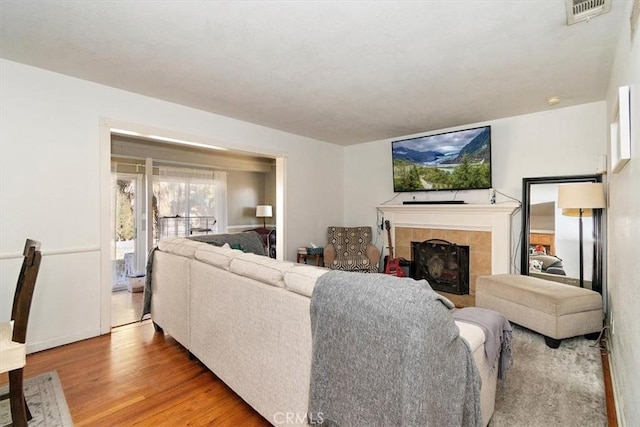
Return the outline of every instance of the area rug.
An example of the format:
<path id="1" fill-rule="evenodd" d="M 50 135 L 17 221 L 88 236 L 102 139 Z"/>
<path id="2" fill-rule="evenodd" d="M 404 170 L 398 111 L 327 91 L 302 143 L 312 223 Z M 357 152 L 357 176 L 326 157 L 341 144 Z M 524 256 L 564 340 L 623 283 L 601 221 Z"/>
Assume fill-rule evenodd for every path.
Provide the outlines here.
<path id="1" fill-rule="evenodd" d="M 25 379 L 24 384 L 26 400 L 33 418 L 29 423 L 29 427 L 62 427 L 73 426 L 73 424 L 65 398 L 57 373 L 53 371 L 31 378 Z M 0 402 L 0 425 L 4 426 L 11 423 L 10 405 L 8 399 Z M 4 394 L 8 392 L 8 384 L 0 388 L 0 394 Z"/>
<path id="2" fill-rule="evenodd" d="M 505 382 L 498 381 L 495 411 L 489 426 L 493 427 L 518 426 L 544 427 L 557 426 L 607 426 L 607 421 L 604 388 L 600 351 L 593 341 L 580 337 L 562 340 L 558 350 L 547 347 L 542 336 L 527 329 L 513 325 L 513 366 L 508 372 Z"/>

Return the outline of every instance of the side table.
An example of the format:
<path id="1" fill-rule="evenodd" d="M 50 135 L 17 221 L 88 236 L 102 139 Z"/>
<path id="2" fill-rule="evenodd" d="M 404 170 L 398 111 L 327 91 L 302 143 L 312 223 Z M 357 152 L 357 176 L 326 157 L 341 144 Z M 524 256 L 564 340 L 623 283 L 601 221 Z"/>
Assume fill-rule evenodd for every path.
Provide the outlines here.
<path id="1" fill-rule="evenodd" d="M 298 253 L 297 256 L 297 263 L 301 263 L 308 264 L 308 260 L 310 259 L 314 259 L 315 257 L 316 265 L 317 266 L 324 266 L 323 254 L 321 253 L 316 253 L 312 254 L 306 253 Z"/>

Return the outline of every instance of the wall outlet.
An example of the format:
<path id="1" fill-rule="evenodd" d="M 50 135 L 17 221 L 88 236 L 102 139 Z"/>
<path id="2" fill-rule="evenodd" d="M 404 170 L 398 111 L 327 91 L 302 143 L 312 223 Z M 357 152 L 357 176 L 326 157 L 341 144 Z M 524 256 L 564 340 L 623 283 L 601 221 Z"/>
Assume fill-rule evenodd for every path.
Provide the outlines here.
<path id="1" fill-rule="evenodd" d="M 613 317 L 611 317 L 610 320 L 610 329 L 612 337 L 614 334 L 615 336 L 615 328 L 614 326 L 615 322 Z"/>

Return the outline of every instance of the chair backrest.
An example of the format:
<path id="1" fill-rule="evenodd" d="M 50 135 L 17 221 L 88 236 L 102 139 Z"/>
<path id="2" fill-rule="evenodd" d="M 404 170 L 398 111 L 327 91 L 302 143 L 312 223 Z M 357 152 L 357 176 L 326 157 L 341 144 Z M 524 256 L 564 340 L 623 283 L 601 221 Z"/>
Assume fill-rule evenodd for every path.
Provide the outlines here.
<path id="1" fill-rule="evenodd" d="M 24 258 L 21 270 L 16 287 L 13 303 L 11 318 L 14 323 L 12 341 L 22 343 L 26 343 L 26 335 L 27 327 L 33 294 L 38 273 L 41 260 L 40 244 L 41 243 L 27 238 L 24 250 Z"/>
<path id="2" fill-rule="evenodd" d="M 357 227 L 338 227 L 332 226 L 327 228 L 328 242 L 335 246 L 338 257 L 347 256 L 352 253 L 360 253 L 364 254 L 366 248 L 372 241 L 372 228 L 367 226 Z"/>

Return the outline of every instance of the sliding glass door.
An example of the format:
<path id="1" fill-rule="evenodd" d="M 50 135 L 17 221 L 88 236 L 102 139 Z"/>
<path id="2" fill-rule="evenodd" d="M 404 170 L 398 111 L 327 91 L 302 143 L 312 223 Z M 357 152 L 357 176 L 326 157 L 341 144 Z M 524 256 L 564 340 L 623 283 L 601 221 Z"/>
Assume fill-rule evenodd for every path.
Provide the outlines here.
<path id="1" fill-rule="evenodd" d="M 113 290 L 125 289 L 127 285 L 127 276 L 133 276 L 140 272 L 140 263 L 144 264 L 144 259 L 140 260 L 137 258 L 144 257 L 140 252 L 138 235 L 140 212 L 140 201 L 144 200 L 143 196 L 142 175 L 121 173 L 112 173 L 112 275 L 112 286 Z"/>
<path id="2" fill-rule="evenodd" d="M 153 194 L 154 242 L 160 239 L 176 236 L 186 236 L 203 233 L 212 233 L 218 231 L 215 213 L 216 200 L 215 193 L 216 189 L 212 171 L 173 167 L 160 166 L 159 175 L 154 177 Z"/>

